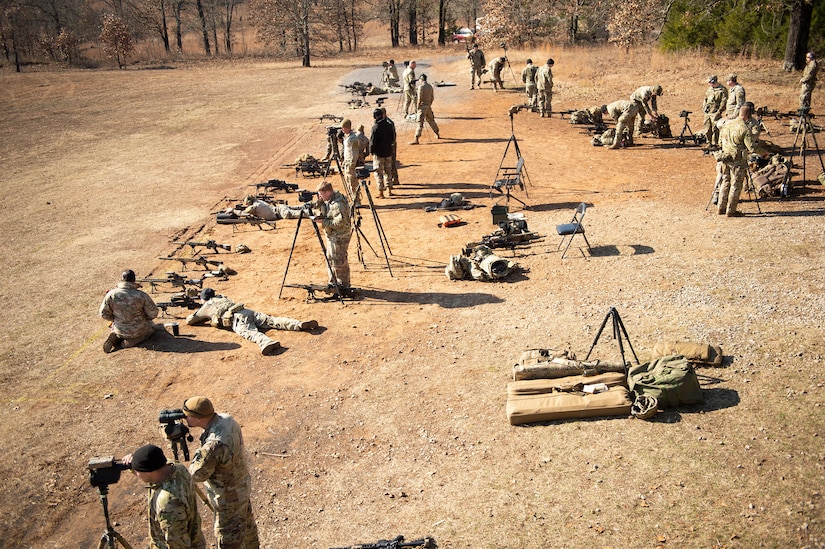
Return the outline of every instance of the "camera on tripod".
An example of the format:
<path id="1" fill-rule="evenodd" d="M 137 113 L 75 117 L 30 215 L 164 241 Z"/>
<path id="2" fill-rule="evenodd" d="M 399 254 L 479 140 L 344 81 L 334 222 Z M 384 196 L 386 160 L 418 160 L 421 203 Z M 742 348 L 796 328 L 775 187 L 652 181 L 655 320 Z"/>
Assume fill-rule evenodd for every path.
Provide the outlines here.
<path id="1" fill-rule="evenodd" d="M 679 116 L 683 118 L 687 118 L 691 113 L 692 115 L 692 111 L 681 110 L 679 114 Z"/>
<path id="2" fill-rule="evenodd" d="M 111 455 L 106 457 L 95 457 L 91 459 L 88 464 L 88 468 L 90 475 L 90 482 L 93 487 L 104 487 L 118 482 L 122 471 L 131 469 L 131 465 L 122 464 L 121 460 L 117 460 Z"/>

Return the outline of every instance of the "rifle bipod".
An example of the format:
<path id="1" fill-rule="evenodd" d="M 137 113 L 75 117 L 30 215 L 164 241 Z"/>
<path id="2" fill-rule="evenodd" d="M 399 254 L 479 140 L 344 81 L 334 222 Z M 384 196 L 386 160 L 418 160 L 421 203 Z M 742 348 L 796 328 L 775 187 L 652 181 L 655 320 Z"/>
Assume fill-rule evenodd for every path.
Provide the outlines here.
<path id="1" fill-rule="evenodd" d="M 625 353 L 622 341 L 622 336 L 626 340 L 629 347 L 637 364 L 640 363 L 632 346 L 627 332 L 618 312 L 615 307 L 611 307 L 608 312 L 597 333 L 584 361 L 588 360 L 593 349 L 596 345 L 604 329 L 608 319 L 612 319 L 613 338 L 617 341 L 622 360 L 622 363 L 625 367 L 625 373 L 627 373 L 627 362 L 625 358 Z"/>
<path id="2" fill-rule="evenodd" d="M 300 229 L 302 220 L 306 217 L 310 217 L 312 225 L 318 241 L 334 287 L 339 300 L 344 304 L 343 293 L 342 289 L 338 283 L 337 278 L 327 255 L 327 251 L 318 227 L 314 222 L 314 216 L 310 216 L 306 211 L 308 204 L 298 218 L 298 220 L 289 255 L 278 297 L 280 299 L 285 285 L 288 272 Z"/>
<path id="3" fill-rule="evenodd" d="M 390 276 L 394 276 L 391 269 L 389 257 L 392 253 L 391 249 L 382 225 L 368 186 L 368 181 L 363 179 L 353 193 L 351 211 L 352 232 L 356 236 L 357 256 L 363 267 L 367 267 L 363 252 L 361 245 L 361 237 L 365 241 L 376 257 L 380 257 L 375 249 L 364 234 L 361 228 L 362 215 L 360 211 L 364 206 L 360 204 L 360 199 L 362 188 L 367 199 L 367 207 L 371 212 L 381 246 L 383 254 Z"/>

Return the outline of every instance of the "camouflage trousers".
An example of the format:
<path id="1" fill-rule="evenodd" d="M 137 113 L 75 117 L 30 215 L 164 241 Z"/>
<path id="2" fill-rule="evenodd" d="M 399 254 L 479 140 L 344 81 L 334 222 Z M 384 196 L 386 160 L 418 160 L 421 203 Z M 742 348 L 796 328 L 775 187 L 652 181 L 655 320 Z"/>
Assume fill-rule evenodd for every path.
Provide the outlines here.
<path id="1" fill-rule="evenodd" d="M 236 506 L 228 506 L 216 512 L 214 530 L 218 549 L 260 549 L 257 527 L 250 501 L 248 500 Z"/>
<path id="2" fill-rule="evenodd" d="M 413 112 L 412 107 L 413 109 L 416 97 L 416 92 L 414 88 L 410 87 L 404 89 L 404 109 L 405 117 Z"/>
<path id="3" fill-rule="evenodd" d="M 527 99 L 527 103 L 532 107 L 537 107 L 538 95 L 537 87 L 535 83 L 527 83 L 525 86 L 525 91 Z"/>
<path id="4" fill-rule="evenodd" d="M 348 184 L 347 193 L 351 203 L 356 195 L 359 183 L 356 174 L 356 163 L 354 162 L 344 162 L 342 165 L 342 169 L 344 173 L 344 179 Z"/>
<path id="5" fill-rule="evenodd" d="M 383 191 L 385 189 L 392 189 L 392 157 L 383 157 L 375 156 L 373 160 L 373 165 L 377 186 L 379 191 Z"/>
<path id="6" fill-rule="evenodd" d="M 417 115 L 417 121 L 418 125 L 415 134 L 416 140 L 422 135 L 425 121 L 427 122 L 438 138 L 439 135 L 439 129 L 434 117 L 434 115 L 430 106 L 420 106 Z"/>
<path id="7" fill-rule="evenodd" d="M 552 89 L 541 89 L 537 91 L 538 97 L 538 106 L 540 110 L 541 114 L 550 114 L 552 110 Z"/>
<path id="8" fill-rule="evenodd" d="M 329 283 L 334 285 L 336 281 L 339 287 L 346 288 L 350 288 L 350 268 L 348 262 L 348 248 L 352 232 L 348 232 L 343 235 L 335 237 L 327 237 L 327 257 L 329 261 L 331 269 L 329 272 Z"/>
<path id="9" fill-rule="evenodd" d="M 728 161 L 719 162 L 720 166 L 721 181 L 719 185 L 718 202 L 717 206 L 719 214 L 731 214 L 737 211 L 738 203 L 747 173 L 748 168 L 746 162 Z"/>
<path id="10" fill-rule="evenodd" d="M 720 131 L 716 124 L 721 118 L 722 112 L 718 112 L 716 113 L 706 113 L 704 116 L 704 130 L 708 145 L 713 146 L 719 146 L 719 135 Z"/>
<path id="11" fill-rule="evenodd" d="M 471 67 L 470 76 L 471 74 L 471 88 L 474 88 L 476 84 L 481 88 L 482 82 L 482 77 L 484 69 L 483 65 L 478 67 Z M 477 78 L 477 84 L 475 83 Z"/>
<path id="12" fill-rule="evenodd" d="M 618 148 L 622 142 L 623 135 L 628 135 L 627 144 L 633 144 L 633 129 L 636 118 L 637 118 L 638 110 L 635 104 L 631 103 L 629 108 L 625 109 L 621 114 L 616 122 L 616 141 L 609 147 L 614 148 Z"/>
<path id="13" fill-rule="evenodd" d="M 642 127 L 644 123 L 646 115 L 646 111 L 643 103 L 639 101 L 634 101 L 637 109 L 637 115 L 635 121 L 633 132 L 633 136 L 640 136 L 641 134 Z"/>
<path id="14" fill-rule="evenodd" d="M 392 148 L 391 167 L 391 171 L 390 178 L 391 186 L 399 185 L 398 171 L 397 162 L 397 143 L 394 142 Z"/>
<path id="15" fill-rule="evenodd" d="M 248 309 L 243 309 L 233 315 L 233 321 L 232 330 L 243 338 L 258 344 L 261 349 L 273 341 L 273 340 L 260 331 L 259 328 L 272 328 L 280 330 L 300 331 L 300 326 L 301 322 L 299 320 L 283 317 L 275 317 Z"/>
<path id="16" fill-rule="evenodd" d="M 811 104 L 811 95 L 815 85 L 807 84 L 803 84 L 801 89 L 800 98 L 800 108 L 810 108 Z"/>

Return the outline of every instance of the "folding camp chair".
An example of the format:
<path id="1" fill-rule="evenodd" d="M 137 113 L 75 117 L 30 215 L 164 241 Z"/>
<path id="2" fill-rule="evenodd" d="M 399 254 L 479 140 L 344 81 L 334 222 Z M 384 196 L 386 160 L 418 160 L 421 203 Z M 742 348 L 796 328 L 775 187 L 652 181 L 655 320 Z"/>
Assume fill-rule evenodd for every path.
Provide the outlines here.
<path id="1" fill-rule="evenodd" d="M 501 167 L 496 180 L 490 188 L 490 197 L 492 197 L 494 190 L 502 194 L 506 194 L 506 203 L 509 204 L 510 197 L 520 203 L 526 208 L 527 204 L 518 198 L 511 195 L 511 190 L 514 186 L 525 191 L 525 196 L 528 196 L 522 177 L 524 165 L 524 158 L 520 157 L 515 167 Z M 501 190 L 504 186 L 504 191 Z"/>
<path id="2" fill-rule="evenodd" d="M 585 235 L 585 229 L 582 222 L 587 207 L 585 203 L 580 203 L 576 209 L 572 221 L 569 223 L 561 224 L 556 227 L 558 235 L 563 236 L 558 248 L 559 250 L 563 244 L 567 236 L 571 236 L 562 255 L 563 259 L 568 250 L 576 234 L 581 234 L 587 245 L 588 249 L 592 254 L 592 249 Z"/>

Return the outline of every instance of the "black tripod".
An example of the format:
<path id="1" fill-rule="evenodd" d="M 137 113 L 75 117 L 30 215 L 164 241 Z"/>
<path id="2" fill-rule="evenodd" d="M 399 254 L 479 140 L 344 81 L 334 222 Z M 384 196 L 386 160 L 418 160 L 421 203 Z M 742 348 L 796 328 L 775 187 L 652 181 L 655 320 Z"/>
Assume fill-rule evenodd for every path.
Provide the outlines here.
<path id="1" fill-rule="evenodd" d="M 320 246 L 328 271 L 331 275 L 332 284 L 336 290 L 336 294 L 343 305 L 344 302 L 342 289 L 338 283 L 336 275 L 329 260 L 324 242 L 319 229 L 314 222 L 315 216 L 311 214 L 311 210 L 309 208 L 309 204 L 305 204 L 297 223 L 293 240 L 278 297 L 280 298 L 282 294 L 292 257 L 295 247 L 300 229 L 301 223 L 304 218 L 308 217 L 313 220 L 312 225 Z"/>
<path id="2" fill-rule="evenodd" d="M 625 358 L 625 354 L 622 338 L 622 335 L 626 341 L 638 365 L 640 363 L 633 348 L 624 325 L 615 307 L 611 307 L 600 327 L 590 348 L 587 355 L 584 360 L 587 361 L 593 349 L 596 345 L 604 329 L 608 319 L 612 319 L 613 338 L 617 340 L 623 364 L 627 370 L 627 362 Z"/>
<path id="3" fill-rule="evenodd" d="M 680 115 L 684 120 L 683 127 L 679 136 L 677 139 L 680 144 L 685 144 L 689 140 L 693 141 L 694 146 L 699 143 L 696 136 L 689 126 L 689 114 L 693 113 L 690 111 L 681 111 Z"/>
<path id="4" fill-rule="evenodd" d="M 363 238 L 369 248 L 372 250 L 376 257 L 380 257 L 361 229 L 361 225 L 362 217 L 360 211 L 360 198 L 361 190 L 363 189 L 368 202 L 368 206 L 372 214 L 388 270 L 391 277 L 394 276 L 391 269 L 389 257 L 392 253 L 385 233 L 376 209 L 369 189 L 367 180 L 365 178 L 356 189 L 354 195 L 351 209 L 352 231 L 356 236 L 357 256 L 362 265 L 366 268 L 366 264 L 361 245 L 361 238 Z"/>
<path id="5" fill-rule="evenodd" d="M 749 198 L 756 203 L 758 213 L 762 214 L 758 196 L 758 191 L 754 186 L 751 172 L 748 166 L 747 171 L 747 178 L 744 186 Z M 718 201 L 718 194 L 721 183 L 721 177 L 717 177 L 714 188 L 708 203 L 706 206 L 705 211 L 707 211 L 712 203 L 717 205 Z"/>
<path id="6" fill-rule="evenodd" d="M 507 46 L 505 42 L 503 42 L 500 44 L 504 51 L 504 57 L 511 75 L 516 86 L 518 86 L 518 82 L 519 82 L 516 78 L 509 61 L 509 57 L 507 55 Z"/>
<path id="7" fill-rule="evenodd" d="M 328 176 L 334 161 L 343 185 L 349 191 L 349 186 L 343 171 L 340 160 L 340 155 L 337 138 L 338 131 L 340 130 L 340 126 L 328 126 L 327 129 L 328 145 L 328 149 L 330 152 L 330 159 L 322 176 L 325 181 Z"/>
<path id="8" fill-rule="evenodd" d="M 106 528 L 99 542 L 98 549 L 106 549 L 104 548 L 114 549 L 119 541 L 126 549 L 132 549 L 131 545 L 115 530 L 111 523 L 108 508 L 108 499 L 107 495 L 109 486 L 106 484 L 97 486 L 100 496 L 100 500 L 103 507 L 106 524 Z"/>
<path id="9" fill-rule="evenodd" d="M 796 129 L 794 142 L 792 147 L 790 156 L 791 166 L 793 166 L 793 158 L 796 153 L 801 157 L 802 171 L 802 185 L 807 181 L 806 170 L 807 152 L 809 147 L 807 139 L 809 135 L 812 138 L 815 150 L 823 173 L 825 173 L 825 167 L 815 134 L 811 119 L 812 115 L 809 114 L 809 107 L 804 108 L 800 108 L 798 112 L 799 116 L 799 122 Z M 783 184 L 790 183 L 791 172 L 789 169 Z M 796 148 L 799 143 L 799 149 Z"/>
<path id="10" fill-rule="evenodd" d="M 509 114 L 511 127 L 511 133 L 495 177 L 495 183 L 503 179 L 499 176 L 506 175 L 511 176 L 516 174 L 519 182 L 523 179 L 532 185 L 524 163 L 520 147 L 514 132 L 514 114 L 519 111 L 523 106 L 510 108 Z M 517 166 L 515 167 L 504 167 L 504 163 L 506 159 L 511 145 L 513 145 L 517 159 Z M 520 203 L 526 208 L 529 207 L 526 203 L 510 194 L 510 187 L 513 186 L 505 183 L 507 200 L 508 204 L 511 197 Z M 522 184 L 526 197 L 529 198 L 526 186 Z M 520 163 L 521 167 L 519 171 L 517 167 Z M 518 174 L 514 173 L 518 170 Z"/>

